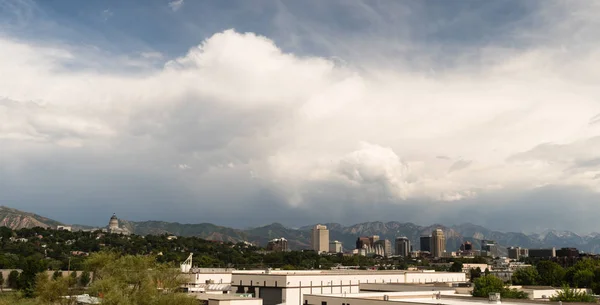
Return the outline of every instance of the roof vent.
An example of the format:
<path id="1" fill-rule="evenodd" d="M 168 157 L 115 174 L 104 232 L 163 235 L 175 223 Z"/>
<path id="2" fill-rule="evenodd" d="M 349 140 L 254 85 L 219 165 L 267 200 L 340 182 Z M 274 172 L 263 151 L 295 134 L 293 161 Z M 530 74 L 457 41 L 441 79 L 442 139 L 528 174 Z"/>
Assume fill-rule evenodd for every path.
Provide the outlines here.
<path id="1" fill-rule="evenodd" d="M 389 301 L 389 295 L 384 295 L 383 298 L 384 301 Z"/>
<path id="2" fill-rule="evenodd" d="M 490 304 L 501 304 L 501 300 L 500 293 L 489 293 L 489 297 L 488 300 Z"/>

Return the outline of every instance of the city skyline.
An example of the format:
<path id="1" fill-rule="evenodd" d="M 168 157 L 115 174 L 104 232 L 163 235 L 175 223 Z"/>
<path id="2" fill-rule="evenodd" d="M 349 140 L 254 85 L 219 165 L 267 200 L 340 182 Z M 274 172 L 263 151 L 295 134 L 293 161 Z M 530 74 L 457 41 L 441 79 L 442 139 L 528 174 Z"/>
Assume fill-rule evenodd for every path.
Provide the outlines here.
<path id="1" fill-rule="evenodd" d="M 540 232 L 548 228 L 584 233 L 598 231 L 595 216 L 600 213 L 600 131 L 600 90 L 595 85 L 599 70 L 600 5 L 593 1 L 578 1 L 567 4 L 560 0 L 483 2 L 405 1 L 317 1 L 268 3 L 157 0 L 139 1 L 0 1 L 0 57 L 12 59 L 0 61 L 0 204 L 35 212 L 65 223 L 104 225 L 107 209 L 125 219 L 193 223 L 208 222 L 245 229 L 278 221 L 292 227 L 325 222 L 351 224 L 369 221 L 390 221 L 450 225 L 472 222 L 497 231 Z"/>

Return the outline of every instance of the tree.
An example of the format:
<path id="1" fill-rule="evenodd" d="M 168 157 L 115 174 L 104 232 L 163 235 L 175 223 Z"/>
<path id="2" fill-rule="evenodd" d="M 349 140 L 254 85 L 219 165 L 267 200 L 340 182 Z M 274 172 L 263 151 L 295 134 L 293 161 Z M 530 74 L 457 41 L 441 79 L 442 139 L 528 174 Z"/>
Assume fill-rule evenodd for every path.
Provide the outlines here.
<path id="1" fill-rule="evenodd" d="M 474 281 L 474 288 L 472 294 L 476 297 L 488 297 L 490 293 L 502 293 L 505 289 L 503 281 L 497 277 L 489 275 L 485 275 L 478 278 Z"/>
<path id="2" fill-rule="evenodd" d="M 554 262 L 545 260 L 538 263 L 536 267 L 539 275 L 539 284 L 558 287 L 562 285 L 565 275 L 565 270 L 561 266 Z"/>
<path id="3" fill-rule="evenodd" d="M 3 291 L 4 281 L 3 273 L 1 271 L 0 273 L 0 291 Z"/>
<path id="4" fill-rule="evenodd" d="M 480 268 L 481 267 L 478 267 L 474 269 L 472 267 L 469 271 L 470 279 L 471 282 L 473 282 L 480 277 L 481 277 L 482 272 Z"/>
<path id="5" fill-rule="evenodd" d="M 502 298 L 521 299 L 525 299 L 529 296 L 527 294 L 521 291 L 517 291 L 516 289 L 510 289 L 505 285 L 501 279 L 495 276 L 491 275 L 485 275 L 475 280 L 474 284 L 474 288 L 472 294 L 475 297 L 488 297 L 490 293 L 500 293 Z"/>
<path id="6" fill-rule="evenodd" d="M 484 272 L 485 277 L 486 276 L 490 275 L 490 271 L 489 268 L 486 268 Z"/>
<path id="7" fill-rule="evenodd" d="M 62 277 L 62 272 L 59 270 L 57 270 L 53 273 L 52 278 L 53 280 L 57 280 L 55 279 Z"/>
<path id="8" fill-rule="evenodd" d="M 170 265 L 158 263 L 155 257 L 151 256 L 126 255 L 111 261 L 105 261 L 105 265 L 96 265 L 97 269 L 94 274 L 94 280 L 90 286 L 89 291 L 103 297 L 102 305 L 130 304 L 176 304 L 187 305 L 196 304 L 197 300 L 182 293 L 177 292 L 181 284 L 180 271 Z M 97 262 L 103 260 L 93 257 L 97 254 L 92 254 L 89 258 Z M 106 257 L 104 253 L 97 255 Z"/>
<path id="9" fill-rule="evenodd" d="M 512 282 L 516 285 L 537 285 L 539 277 L 539 274 L 536 268 L 532 267 L 526 267 L 524 268 L 520 268 L 515 271 L 512 277 Z"/>
<path id="10" fill-rule="evenodd" d="M 13 270 L 9 273 L 8 280 L 8 287 L 12 289 L 17 289 L 18 287 L 19 276 L 19 272 L 15 270 Z"/>
<path id="11" fill-rule="evenodd" d="M 36 277 L 35 291 L 35 295 L 39 301 L 43 304 L 72 305 L 76 304 L 76 298 L 64 298 L 67 296 L 72 296 L 73 294 L 71 288 L 72 286 L 70 277 L 58 277 L 51 279 L 44 273 L 38 273 Z"/>
<path id="12" fill-rule="evenodd" d="M 459 261 L 456 261 L 450 266 L 449 271 L 452 272 L 462 272 L 463 268 L 463 263 Z"/>
<path id="13" fill-rule="evenodd" d="M 79 283 L 82 287 L 86 287 L 90 282 L 91 280 L 90 273 L 86 270 L 87 271 L 83 271 L 79 279 Z"/>
<path id="14" fill-rule="evenodd" d="M 596 303 L 596 299 L 595 297 L 584 292 L 582 292 L 572 289 L 565 285 L 562 290 L 557 293 L 555 297 L 551 297 L 551 301 L 572 302 L 585 302 Z"/>
<path id="15" fill-rule="evenodd" d="M 583 269 L 585 270 L 579 270 L 574 273 L 573 280 L 573 285 L 576 287 L 582 288 L 586 288 L 591 287 L 594 281 L 594 273 L 593 271 L 588 269 Z"/>

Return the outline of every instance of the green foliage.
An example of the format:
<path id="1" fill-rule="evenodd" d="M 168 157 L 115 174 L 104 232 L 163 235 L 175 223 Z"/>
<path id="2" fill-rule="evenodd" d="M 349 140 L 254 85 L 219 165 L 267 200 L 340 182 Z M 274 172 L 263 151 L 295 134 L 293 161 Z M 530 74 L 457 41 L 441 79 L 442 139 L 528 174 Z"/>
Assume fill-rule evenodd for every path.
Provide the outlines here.
<path id="1" fill-rule="evenodd" d="M 54 280 L 55 280 L 60 277 L 62 277 L 62 272 L 59 270 L 57 270 L 53 273 L 52 278 Z"/>
<path id="2" fill-rule="evenodd" d="M 473 282 L 477 279 L 481 277 L 482 273 L 482 272 L 480 267 L 478 267 L 474 269 L 470 269 L 469 272 L 470 277 L 470 281 Z"/>
<path id="3" fill-rule="evenodd" d="M 17 289 L 18 287 L 19 272 L 15 270 L 12 270 L 9 274 L 7 284 L 9 288 L 13 289 Z"/>
<path id="4" fill-rule="evenodd" d="M 478 278 L 474 281 L 474 288 L 472 294 L 475 297 L 488 297 L 490 293 L 500 293 L 502 298 L 521 299 L 525 299 L 529 296 L 525 293 L 514 289 L 509 289 L 500 278 L 492 275 L 485 275 Z"/>
<path id="5" fill-rule="evenodd" d="M 503 281 L 497 277 L 493 276 L 489 276 L 484 275 L 476 279 L 474 282 L 473 296 L 478 297 L 487 297 L 491 293 L 502 293 L 505 288 Z"/>
<path id="6" fill-rule="evenodd" d="M 539 280 L 539 274 L 536 268 L 534 267 L 527 267 L 523 268 L 520 268 L 516 270 L 512 276 L 512 280 L 513 284 L 518 285 L 537 285 Z"/>
<path id="7" fill-rule="evenodd" d="M 585 302 L 594 303 L 598 301 L 595 297 L 584 292 L 577 291 L 576 289 L 572 289 L 565 285 L 562 290 L 557 293 L 557 295 L 551 298 L 551 301 L 574 302 Z"/>
<path id="8" fill-rule="evenodd" d="M 565 276 L 566 272 L 561 266 L 554 262 L 545 260 L 538 263 L 536 267 L 539 275 L 539 284 L 558 287 L 562 286 Z"/>
<path id="9" fill-rule="evenodd" d="M 448 271 L 453 272 L 462 272 L 463 267 L 463 263 L 458 261 L 455 261 L 450 267 Z"/>
<path id="10" fill-rule="evenodd" d="M 39 273 L 36 277 L 36 285 L 35 295 L 39 301 L 43 304 L 71 305 L 76 303 L 76 298 L 65 298 L 65 296 L 71 296 L 76 295 L 76 291 L 75 291 L 70 277 L 58 277 L 51 279 L 44 273 Z"/>
<path id="11" fill-rule="evenodd" d="M 89 271 L 85 270 L 86 271 L 83 271 L 79 279 L 79 285 L 83 287 L 85 287 L 90 284 L 91 279 Z"/>
<path id="12" fill-rule="evenodd" d="M 196 304 L 196 299 L 176 291 L 181 283 L 178 269 L 170 265 L 158 263 L 154 257 L 150 256 L 139 256 L 127 255 L 108 262 L 95 270 L 95 279 L 90 286 L 89 291 L 94 294 L 101 296 L 103 300 L 102 304 L 114 305 L 143 304 Z M 101 256 L 105 254 L 98 254 Z"/>

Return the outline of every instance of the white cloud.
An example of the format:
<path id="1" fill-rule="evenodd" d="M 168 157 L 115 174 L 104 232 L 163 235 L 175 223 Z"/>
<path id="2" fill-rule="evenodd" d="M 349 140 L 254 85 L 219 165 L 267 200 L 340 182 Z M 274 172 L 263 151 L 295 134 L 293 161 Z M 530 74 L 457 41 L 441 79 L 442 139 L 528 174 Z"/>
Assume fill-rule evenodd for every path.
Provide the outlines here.
<path id="1" fill-rule="evenodd" d="M 169 7 L 174 11 L 178 11 L 184 4 L 184 0 L 175 0 L 168 3 Z"/>
<path id="2" fill-rule="evenodd" d="M 481 49 L 479 62 L 466 61 L 454 68 L 437 69 L 435 74 L 406 67 L 389 66 L 387 61 L 367 60 L 362 65 L 340 65 L 331 60 L 285 53 L 266 37 L 229 30 L 214 35 L 181 57 L 166 61 L 164 67 L 144 74 L 100 73 L 87 70 L 68 70 L 62 65 L 83 55 L 65 46 L 44 46 L 0 39 L 0 56 L 12 60 L 0 62 L 0 74 L 8 76 L 0 84 L 0 141 L 27 149 L 29 143 L 39 143 L 35 153 L 57 146 L 73 149 L 95 148 L 93 153 L 127 159 L 142 155 L 158 167 L 172 167 L 172 160 L 181 160 L 177 168 L 204 178 L 225 170 L 251 179 L 252 183 L 281 192 L 291 204 L 300 205 L 314 194 L 331 192 L 343 200 L 349 200 L 339 190 L 357 191 L 368 195 L 365 200 L 383 195 L 389 201 L 401 203 L 414 198 L 438 201 L 458 201 L 501 189 L 524 190 L 550 184 L 583 186 L 600 193 L 600 166 L 592 160 L 598 148 L 594 137 L 600 136 L 600 124 L 594 124 L 600 111 L 600 90 L 596 85 L 600 59 L 599 47 L 566 51 L 549 46 L 526 49 L 499 50 L 492 47 Z M 141 53 L 142 59 L 161 60 L 161 53 Z M 173 10 L 179 9 L 184 1 L 174 1 L 169 4 Z M 186 176 L 186 181 L 195 182 L 194 177 Z"/>

